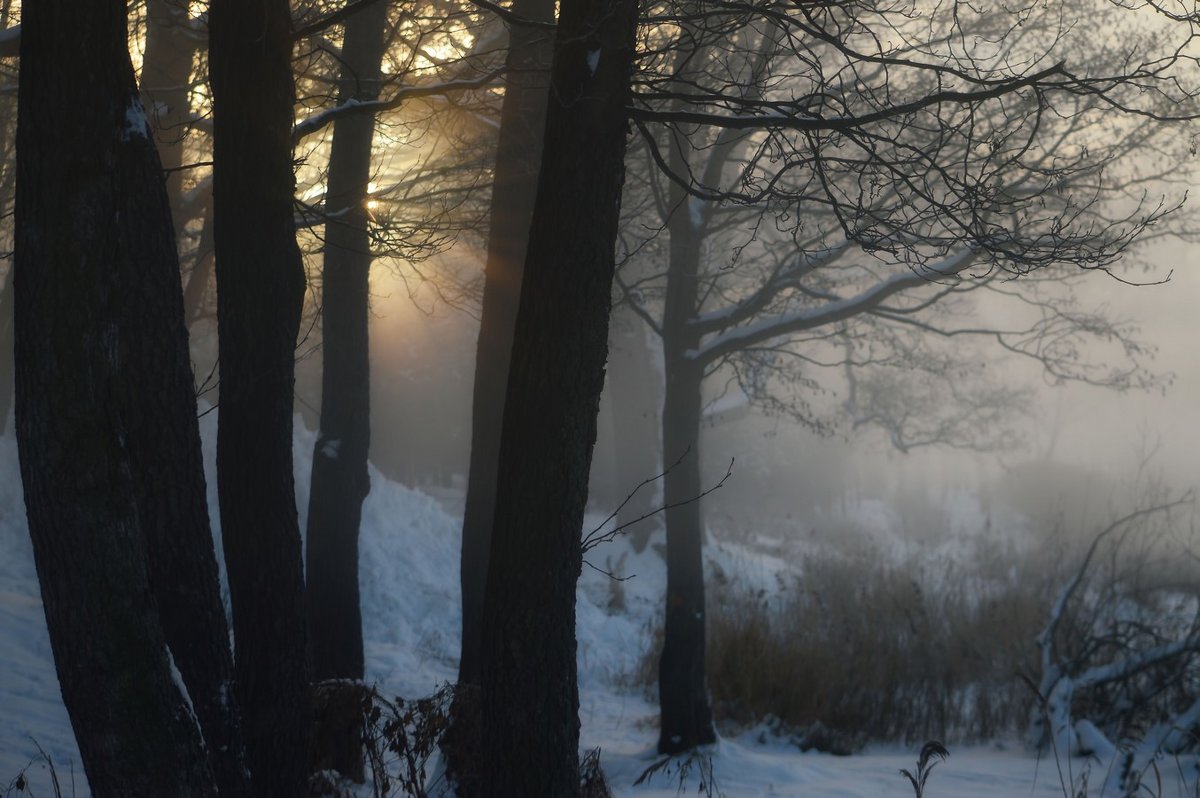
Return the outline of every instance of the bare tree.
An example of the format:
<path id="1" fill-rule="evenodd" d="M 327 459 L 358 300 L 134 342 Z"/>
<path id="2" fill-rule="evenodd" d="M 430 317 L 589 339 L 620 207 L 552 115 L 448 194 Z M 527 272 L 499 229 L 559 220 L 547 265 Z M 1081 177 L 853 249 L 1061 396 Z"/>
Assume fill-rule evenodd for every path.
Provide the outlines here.
<path id="1" fill-rule="evenodd" d="M 666 380 L 663 463 L 691 454 L 665 477 L 668 566 L 667 624 L 660 670 L 661 751 L 676 752 L 713 739 L 704 681 L 704 604 L 701 559 L 700 482 L 697 448 L 705 377 L 730 371 L 749 395 L 813 422 L 811 399 L 819 368 L 852 366 L 845 408 L 853 424 L 884 426 L 901 447 L 968 440 L 961 435 L 1011 409 L 1018 395 L 1003 384 L 927 405 L 934 412 L 921 418 L 886 400 L 900 383 L 867 379 L 864 367 L 920 370 L 923 379 L 954 385 L 955 358 L 922 346 L 919 332 L 948 339 L 989 336 L 1004 349 L 1034 358 L 1053 376 L 1125 387 L 1148 384 L 1141 351 L 1126 327 L 1039 290 L 1039 284 L 1072 279 L 1072 269 L 1104 271 L 1175 205 L 1143 194 L 1149 176 L 1133 174 L 1112 185 L 1115 160 L 1165 146 L 1162 126 L 1107 122 L 1117 109 L 1152 119 L 1176 116 L 1190 94 L 1171 95 L 1169 72 L 1191 66 L 1173 47 L 1191 36 L 1186 30 L 1141 62 L 1120 56 L 1121 47 L 1137 48 L 1133 37 L 1085 58 L 1071 52 L 1068 31 L 1054 12 L 1031 12 L 1020 20 L 958 6 L 905 13 L 859 4 L 819 7 L 726 3 L 700 8 L 685 3 L 651 10 L 639 75 L 631 116 L 642 135 L 646 156 L 667 178 L 647 185 L 661 223 L 649 226 L 666 244 L 634 244 L 666 259 L 667 268 L 621 284 L 632 305 L 663 339 Z M 981 288 L 1010 295 L 1033 319 L 1010 327 L 964 323 L 948 311 L 967 293 Z M 1119 368 L 1076 363 L 1083 339 L 1118 341 Z M 1005 282 L 1014 275 L 1026 275 L 1023 289 Z M 774 394 L 789 382 L 793 392 L 785 401 Z M 1106 200 L 1134 197 L 1120 209 Z M 1175 167 L 1168 153 L 1158 174 Z"/>
<path id="2" fill-rule="evenodd" d="M 481 780 L 490 795 L 579 795 L 578 737 L 579 731 L 575 631 L 575 589 L 581 566 L 581 528 L 603 371 L 626 138 L 626 118 L 638 9 L 632 1 L 580 0 L 561 5 L 550 85 L 545 139 L 512 348 L 499 453 L 499 476 L 483 613 Z"/>
<path id="3" fill-rule="evenodd" d="M 375 126 L 372 114 L 344 116 L 335 121 L 329 160 L 322 284 L 322 331 L 323 353 L 320 434 L 314 446 L 306 554 L 307 600 L 314 680 L 361 680 L 365 674 L 358 578 L 358 541 L 362 502 L 370 490 L 367 463 L 370 436 L 368 332 L 369 302 L 369 271 L 372 263 L 367 190 L 372 177 L 372 148 Z M 346 20 L 342 45 L 342 70 L 339 81 L 339 103 L 370 102 L 378 98 L 382 62 L 387 45 L 388 2 L 377 2 Z M 360 782 L 364 776 L 358 692 L 350 690 L 328 698 L 337 707 L 329 719 L 337 725 L 325 738 L 335 750 L 320 752 L 334 769 Z"/>
<path id="4" fill-rule="evenodd" d="M 483 665 L 481 658 L 485 592 L 499 478 L 501 433 L 514 332 L 543 145 L 549 71 L 553 50 L 554 4 L 545 0 L 517 0 L 511 13 L 536 24 L 515 24 L 510 27 L 505 70 L 505 95 L 501 106 L 488 231 L 487 249 L 473 390 L 471 448 L 467 495 L 464 511 L 460 577 L 463 615 L 461 658 L 451 732 L 446 749 L 449 767 L 463 796 L 479 794 L 478 763 L 471 760 L 480 749 L 481 722 L 478 691 Z"/>
<path id="5" fill-rule="evenodd" d="M 217 464 L 223 545 L 228 569 L 236 647 L 237 684 L 244 711 L 247 753 L 256 795 L 292 798 L 305 790 L 309 717 L 309 672 L 305 624 L 302 558 L 294 489 L 292 446 L 294 354 L 304 293 L 305 281 L 294 225 L 292 145 L 293 105 L 291 13 L 285 0 L 216 0 L 211 4 L 209 61 L 214 121 L 213 187 L 221 388 Z"/>

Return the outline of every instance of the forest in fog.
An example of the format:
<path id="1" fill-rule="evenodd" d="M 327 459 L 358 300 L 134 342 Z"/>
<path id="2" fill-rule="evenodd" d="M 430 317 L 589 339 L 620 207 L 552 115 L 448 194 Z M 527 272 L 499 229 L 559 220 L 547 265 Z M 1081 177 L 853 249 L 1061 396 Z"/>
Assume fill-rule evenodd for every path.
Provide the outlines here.
<path id="1" fill-rule="evenodd" d="M 621 795 L 1200 796 L 1200 547 L 1193 499 L 1200 477 L 1196 339 L 1200 81 L 1200 6 L 1189 0 L 111 0 L 0 0 L 0 793 L 9 796 L 344 798 L 410 796 L 594 798 Z"/>

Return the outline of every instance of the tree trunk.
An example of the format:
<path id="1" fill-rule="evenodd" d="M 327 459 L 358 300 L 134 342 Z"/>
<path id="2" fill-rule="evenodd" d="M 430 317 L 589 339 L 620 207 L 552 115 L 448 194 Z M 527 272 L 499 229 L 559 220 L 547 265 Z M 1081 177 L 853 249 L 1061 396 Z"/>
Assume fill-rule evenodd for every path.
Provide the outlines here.
<path id="1" fill-rule="evenodd" d="M 10 268 L 6 276 L 5 282 L 0 291 L 0 435 L 5 435 L 13 394 L 14 367 L 13 358 L 14 312 L 13 313 L 14 298 L 13 279 L 14 269 Z"/>
<path id="2" fill-rule="evenodd" d="M 663 649 L 659 669 L 659 695 L 661 715 L 659 753 L 673 754 L 716 741 L 705 682 L 705 596 L 702 559 L 702 511 L 698 496 L 702 493 L 698 434 L 701 418 L 701 373 L 698 365 L 677 356 L 668 361 L 663 416 L 663 460 L 668 466 L 684 458 L 664 476 L 665 521 L 667 534 L 667 591 Z"/>
<path id="3" fill-rule="evenodd" d="M 614 320 L 610 328 L 609 381 L 613 412 L 613 436 L 617 503 L 622 502 L 636 486 L 660 473 L 659 455 L 661 451 L 659 420 L 662 406 L 661 375 L 652 360 L 643 322 L 627 310 L 619 320 Z M 656 517 L 637 520 L 656 510 L 659 484 L 644 485 L 618 511 L 616 521 L 630 539 L 635 551 L 643 552 L 660 520 Z"/>
<path id="4" fill-rule="evenodd" d="M 146 0 L 146 39 L 140 86 L 144 106 L 151 123 L 161 163 L 165 171 L 165 180 L 177 241 L 188 220 L 181 214 L 183 145 L 190 121 L 189 93 L 193 60 L 200 41 L 187 31 L 188 3 L 183 0 Z"/>
<path id="5" fill-rule="evenodd" d="M 201 233 L 192 268 L 188 275 L 184 290 L 184 314 L 185 322 L 189 326 L 199 318 L 205 303 L 205 298 L 212 275 L 214 264 L 214 247 L 212 198 L 210 194 L 205 206 Z"/>
<path id="6" fill-rule="evenodd" d="M 370 247 L 366 206 L 375 118 L 370 113 L 343 117 L 334 122 L 325 206 L 331 217 L 326 223 L 322 291 L 323 364 L 320 433 L 314 447 L 307 535 L 307 600 L 314 680 L 319 681 L 364 678 L 362 628 L 358 576 L 358 542 L 362 503 L 370 489 L 367 465 L 370 432 L 368 335 Z M 378 99 L 389 3 L 378 1 L 346 22 L 338 103 Z M 358 723 L 329 738 L 338 740 L 338 749 L 317 753 L 326 765 L 359 782 L 363 777 L 361 731 Z"/>
<path id="7" fill-rule="evenodd" d="M 670 199 L 672 211 L 667 223 L 670 235 L 668 281 L 663 320 L 663 339 L 666 386 L 663 409 L 663 463 L 667 468 L 681 459 L 664 477 L 665 518 L 667 542 L 667 591 L 663 649 L 658 670 L 661 715 L 659 751 L 667 755 L 716 741 L 705 683 L 705 603 L 702 554 L 701 482 L 699 440 L 702 405 L 703 365 L 686 354 L 699 348 L 699 340 L 685 325 L 697 313 L 701 240 L 689 210 L 691 199 L 673 183 Z M 671 139 L 670 157 L 676 174 L 686 174 L 687 167 L 676 136 Z"/>
<path id="8" fill-rule="evenodd" d="M 293 111 L 290 18 L 287 0 L 213 0 L 210 9 L 210 68 L 214 123 L 214 226 L 218 297 L 218 325 L 221 392 L 217 460 L 221 521 L 234 618 L 236 673 L 245 719 L 246 749 L 257 796 L 294 798 L 305 791 L 310 699 L 304 616 L 302 556 L 294 492 L 292 446 L 294 355 L 304 292 L 304 275 L 293 222 L 294 177 L 291 158 Z"/>
<path id="9" fill-rule="evenodd" d="M 537 197 L 532 219 L 504 409 L 493 533 L 484 606 L 481 685 L 482 733 L 481 776 L 489 796 L 575 796 L 579 794 L 578 749 L 579 730 L 575 627 L 575 591 L 581 565 L 580 533 L 607 346 L 607 330 L 626 141 L 626 115 L 639 6 L 632 0 L 567 0 L 561 4 Z"/>
<path id="10" fill-rule="evenodd" d="M 464 798 L 478 794 L 480 711 L 479 704 L 480 656 L 484 594 L 493 529 L 505 395 L 514 331 L 542 151 L 550 64 L 553 57 L 554 33 L 550 29 L 525 25 L 512 25 L 506 63 L 508 67 L 496 156 L 481 321 L 476 354 L 468 487 L 464 511 L 460 573 L 463 617 L 460 665 L 451 725 L 444 746 L 448 769 Z M 522 18 L 544 22 L 554 22 L 554 0 L 514 0 L 512 12 Z"/>
<path id="11" fill-rule="evenodd" d="M 216 568 L 208 527 L 177 262 L 162 174 L 129 62 L 124 2 L 77 5 L 46 0 L 24 6 L 19 104 L 15 293 L 17 430 L 29 524 L 57 673 L 94 796 L 187 796 L 246 795 L 231 705 L 219 702 L 230 672 L 227 636 L 216 590 Z M 186 696 L 172 678 L 172 660 L 184 676 Z M 188 707 L 189 697 L 207 740 L 203 742 Z"/>

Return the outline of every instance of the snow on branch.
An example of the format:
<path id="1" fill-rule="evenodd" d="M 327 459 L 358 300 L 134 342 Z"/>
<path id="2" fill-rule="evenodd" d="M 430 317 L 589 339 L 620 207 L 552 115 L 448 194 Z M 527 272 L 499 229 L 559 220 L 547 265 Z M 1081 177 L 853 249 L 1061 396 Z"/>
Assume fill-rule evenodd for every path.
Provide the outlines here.
<path id="1" fill-rule="evenodd" d="M 727 114 L 688 110 L 657 110 L 635 107 L 628 108 L 629 116 L 641 122 L 690 124 L 737 130 L 768 130 L 787 129 L 803 132 L 832 132 L 847 131 L 906 116 L 925 109 L 950 104 L 972 105 L 1033 87 L 1045 88 L 1056 87 L 1068 89 L 1072 82 L 1046 83 L 1051 77 L 1067 77 L 1064 64 L 1060 62 L 1050 67 L 1022 77 L 1000 82 L 988 88 L 973 91 L 951 90 L 938 91 L 914 100 L 861 115 L 821 117 L 799 104 L 790 109 L 779 103 L 743 103 L 751 108 L 758 107 L 758 112 L 742 114 L 737 113 Z"/>
<path id="2" fill-rule="evenodd" d="M 850 297 L 833 299 L 826 304 L 763 318 L 753 323 L 727 331 L 712 338 L 688 354 L 689 358 L 707 363 L 754 345 L 782 336 L 813 329 L 845 320 L 876 307 L 889 297 L 906 290 L 935 283 L 940 279 L 953 277 L 961 273 L 973 263 L 978 253 L 974 248 L 966 248 L 938 263 L 925 265 L 918 269 L 894 275 Z"/>
<path id="3" fill-rule="evenodd" d="M 374 114 L 397 108 L 411 99 L 452 94 L 456 92 L 481 88 L 489 85 L 504 72 L 504 68 L 497 68 L 475 79 L 450 81 L 422 86 L 415 86 L 399 90 L 388 99 L 368 101 L 348 100 L 326 110 L 316 113 L 297 123 L 293 129 L 293 141 L 298 142 L 302 139 L 319 131 L 341 117 L 354 114 Z"/>
<path id="4" fill-rule="evenodd" d="M 750 318 L 763 309 L 784 290 L 797 286 L 802 278 L 820 269 L 831 265 L 851 249 L 851 241 L 847 239 L 835 245 L 812 252 L 805 253 L 788 265 L 780 269 L 760 287 L 742 301 L 696 316 L 687 322 L 688 327 L 702 335 L 737 324 Z"/>

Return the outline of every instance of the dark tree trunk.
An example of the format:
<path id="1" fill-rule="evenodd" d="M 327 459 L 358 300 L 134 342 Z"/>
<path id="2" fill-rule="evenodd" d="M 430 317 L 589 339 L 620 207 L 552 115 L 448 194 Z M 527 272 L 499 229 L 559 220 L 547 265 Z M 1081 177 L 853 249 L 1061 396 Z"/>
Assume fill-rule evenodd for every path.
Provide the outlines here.
<path id="1" fill-rule="evenodd" d="M 664 476 L 665 519 L 667 536 L 667 590 L 663 648 L 659 668 L 659 693 L 661 716 L 659 751 L 665 754 L 678 753 L 716 740 L 705 682 L 705 595 L 702 560 L 702 539 L 701 484 L 698 430 L 701 418 L 701 367 L 679 356 L 668 361 L 663 418 L 663 459 L 669 465 L 684 458 Z"/>
<path id="2" fill-rule="evenodd" d="M 205 205 L 202 230 L 192 267 L 184 287 L 184 314 L 185 322 L 189 326 L 199 318 L 205 303 L 205 299 L 212 276 L 214 264 L 214 231 L 212 201 L 211 194 Z"/>
<path id="3" fill-rule="evenodd" d="M 294 176 L 291 158 L 293 96 L 289 5 L 285 0 L 213 0 L 210 9 L 210 68 L 214 122 L 214 226 L 218 296 L 218 323 L 221 390 L 217 461 L 222 532 L 233 608 L 237 680 L 242 702 L 247 755 L 258 797 L 294 798 L 305 791 L 310 702 L 304 616 L 302 556 L 294 492 L 292 447 L 294 355 L 304 292 L 304 277 L 293 221 Z"/>
<path id="4" fill-rule="evenodd" d="M 0 291 L 0 435 L 6 434 L 9 413 L 12 405 L 14 372 L 13 357 L 13 270 L 9 259 L 5 282 Z M 15 183 L 15 160 L 13 147 L 16 123 L 16 97 L 0 97 L 0 114 L 4 117 L 0 124 L 0 215 L 12 214 Z M 0 0 L 0 27 L 8 27 L 11 11 L 5 0 Z M 0 253 L 4 253 L 4 246 L 0 243 Z M 0 255 L 0 263 L 4 260 L 5 253 Z"/>
<path id="5" fill-rule="evenodd" d="M 46 0 L 24 6 L 19 106 L 15 289 L 17 431 L 30 529 L 58 676 L 94 796 L 186 796 L 247 795 L 232 706 L 220 700 L 231 670 L 227 636 L 216 590 L 216 565 L 209 534 L 176 254 L 161 170 L 127 56 L 125 3 L 71 4 Z M 202 739 L 169 669 L 172 658 L 179 667 L 206 740 Z"/>
<path id="6" fill-rule="evenodd" d="M 567 0 L 561 5 L 537 198 L 532 219 L 504 409 L 493 532 L 484 605 L 481 674 L 482 737 L 481 780 L 490 796 L 574 796 L 579 794 L 578 749 L 579 726 L 575 628 L 575 591 L 581 565 L 580 536 L 598 401 L 603 384 L 610 296 L 626 140 L 626 111 L 638 13 L 635 0 Z"/>
<path id="7" fill-rule="evenodd" d="M 652 360 L 643 322 L 627 311 L 620 320 L 614 319 L 610 331 L 608 378 L 612 404 L 616 499 L 620 503 L 642 482 L 660 473 L 659 456 L 661 451 L 659 421 L 662 406 L 661 375 Z M 652 517 L 636 521 L 653 512 L 656 506 L 657 484 L 642 486 L 618 511 L 616 521 L 625 531 L 636 551 L 643 551 L 660 519 Z"/>
<path id="8" fill-rule="evenodd" d="M 667 223 L 670 235 L 668 281 L 663 320 L 665 391 L 663 410 L 663 462 L 667 467 L 679 461 L 664 477 L 664 490 L 668 577 L 663 649 L 660 661 L 659 684 L 661 718 L 659 753 L 676 754 L 716 740 L 705 682 L 705 600 L 702 557 L 701 481 L 699 443 L 702 402 L 703 365 L 686 354 L 699 348 L 699 340 L 685 326 L 697 311 L 700 239 L 692 223 L 688 197 L 674 184 L 670 198 L 672 211 Z M 674 136 L 670 153 L 676 174 L 685 174 L 687 167 Z"/>
<path id="9" fill-rule="evenodd" d="M 339 679 L 361 680 L 364 674 L 362 629 L 358 579 L 358 543 L 362 503 L 370 489 L 367 465 L 369 442 L 369 363 L 368 352 L 369 272 L 372 260 L 366 207 L 375 119 L 371 114 L 345 116 L 334 123 L 325 206 L 331 218 L 326 222 L 322 290 L 323 365 L 320 434 L 314 446 L 307 537 L 307 600 L 314 679 L 320 681 Z M 378 1 L 346 22 L 338 103 L 378 99 L 389 3 Z M 337 749 L 317 753 L 325 765 L 361 782 L 363 775 L 360 730 L 356 724 L 329 738 L 338 741 Z"/>
<path id="10" fill-rule="evenodd" d="M 479 690 L 483 605 L 492 533 L 505 394 L 529 230 L 537 188 L 545 126 L 549 70 L 553 55 L 553 30 L 533 26 L 513 25 L 510 31 L 505 95 L 502 104 L 491 202 L 488 249 L 475 368 L 468 488 L 464 511 L 460 573 L 463 623 L 458 685 L 451 726 L 444 747 L 448 768 L 463 797 L 478 794 L 478 763 L 480 723 Z M 515 0 L 510 9 L 522 18 L 546 22 L 554 21 L 554 0 Z"/>
<path id="11" fill-rule="evenodd" d="M 10 268 L 0 292 L 0 435 L 5 435 L 13 394 L 14 365 L 13 356 L 14 314 L 13 309 L 14 301 L 13 276 L 14 270 Z"/>

